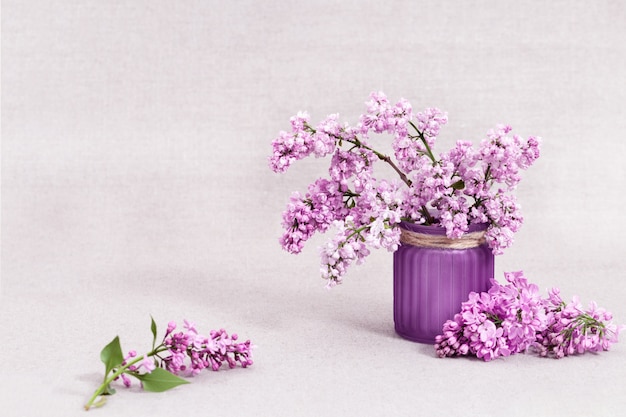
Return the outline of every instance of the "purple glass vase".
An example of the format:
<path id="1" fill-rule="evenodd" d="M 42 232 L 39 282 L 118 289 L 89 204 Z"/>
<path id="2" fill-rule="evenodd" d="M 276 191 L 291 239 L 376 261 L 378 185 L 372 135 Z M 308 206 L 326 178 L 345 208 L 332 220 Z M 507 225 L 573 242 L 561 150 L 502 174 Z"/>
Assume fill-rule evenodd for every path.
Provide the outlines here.
<path id="1" fill-rule="evenodd" d="M 461 302 L 466 301 L 470 292 L 486 292 L 494 275 L 494 255 L 485 243 L 467 249 L 452 249 L 448 248 L 415 246 L 411 244 L 402 243 L 394 254 L 394 319 L 396 332 L 405 339 L 422 343 L 434 343 L 436 335 L 441 334 L 443 324 L 461 310 Z M 406 230 L 424 235 L 445 237 L 445 229 L 439 226 L 425 226 L 402 222 L 400 226 Z M 467 233 L 484 231 L 487 225 L 471 225 Z"/>

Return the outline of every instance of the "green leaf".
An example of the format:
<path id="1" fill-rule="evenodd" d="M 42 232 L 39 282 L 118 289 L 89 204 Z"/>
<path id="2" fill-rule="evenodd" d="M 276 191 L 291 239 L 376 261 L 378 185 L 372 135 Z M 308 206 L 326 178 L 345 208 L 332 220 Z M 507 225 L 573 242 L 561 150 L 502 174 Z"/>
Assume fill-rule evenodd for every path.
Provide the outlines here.
<path id="1" fill-rule="evenodd" d="M 151 317 L 151 331 L 153 335 L 153 340 L 152 345 L 153 351 L 155 346 L 157 335 L 157 326 L 152 316 Z"/>
<path id="2" fill-rule="evenodd" d="M 155 392 L 162 392 L 183 384 L 188 384 L 189 382 L 177 376 L 162 368 L 156 368 L 150 373 L 134 375 L 143 382 L 143 387 L 146 391 Z"/>
<path id="3" fill-rule="evenodd" d="M 105 346 L 101 352 L 100 356 L 101 360 L 105 365 L 106 370 L 105 375 L 105 379 L 109 372 L 113 369 L 121 364 L 124 360 L 123 355 L 118 335 L 109 343 L 109 344 Z"/>
<path id="4" fill-rule="evenodd" d="M 452 184 L 451 187 L 456 190 L 461 190 L 465 188 L 465 184 L 463 180 L 458 180 L 458 181 Z"/>

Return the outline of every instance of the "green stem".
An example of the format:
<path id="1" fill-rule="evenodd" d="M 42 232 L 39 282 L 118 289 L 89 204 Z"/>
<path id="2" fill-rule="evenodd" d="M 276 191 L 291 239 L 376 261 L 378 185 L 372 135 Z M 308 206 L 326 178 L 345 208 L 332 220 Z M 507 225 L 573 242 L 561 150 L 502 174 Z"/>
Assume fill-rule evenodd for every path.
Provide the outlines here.
<path id="1" fill-rule="evenodd" d="M 125 365 L 120 367 L 113 372 L 108 378 L 105 374 L 104 382 L 99 386 L 84 407 L 87 412 L 93 405 L 95 401 L 105 390 L 107 386 L 122 374 L 128 371 L 128 368 L 143 360 L 146 357 L 151 357 L 167 349 L 162 345 L 161 345 L 149 352 L 148 354 L 136 357 L 135 359 Z M 103 405 L 104 401 L 94 404 L 97 406 Z"/>
<path id="2" fill-rule="evenodd" d="M 119 368 L 108 377 L 105 375 L 104 381 L 93 394 L 89 401 L 85 405 L 85 410 L 88 411 L 93 405 L 96 398 L 102 394 L 108 385 L 123 373 L 127 371 L 127 368 L 144 359 L 144 356 L 140 356 L 134 360 L 130 362 L 126 365 Z"/>
<path id="3" fill-rule="evenodd" d="M 437 223 L 436 222 L 435 218 L 431 216 L 429 211 L 428 210 L 425 206 L 422 206 L 420 210 L 421 214 L 423 215 L 426 220 L 426 225 L 431 225 L 435 223 Z"/>
<path id="4" fill-rule="evenodd" d="M 408 178 L 405 173 L 400 170 L 391 159 L 388 155 L 384 155 L 377 152 L 369 148 L 367 148 L 373 151 L 378 157 L 381 160 L 387 163 L 397 172 L 401 179 L 405 184 L 410 187 L 412 183 L 411 182 Z"/>
<path id="5" fill-rule="evenodd" d="M 341 141 L 345 141 L 354 145 L 359 148 L 366 149 L 372 152 L 381 160 L 385 162 L 391 166 L 396 172 L 400 177 L 402 181 L 410 187 L 411 186 L 411 182 L 406 175 L 393 161 L 389 156 L 382 153 L 368 146 L 363 144 L 356 136 L 352 139 L 348 138 L 344 138 L 336 135 L 330 135 L 338 141 L 341 146 Z M 316 133 L 316 129 L 307 124 L 304 124 L 310 132 L 314 134 Z M 433 159 L 432 152 L 430 155 L 431 159 Z"/>
<path id="6" fill-rule="evenodd" d="M 431 149 L 429 145 L 425 139 L 423 132 L 420 131 L 415 125 L 412 121 L 409 121 L 410 125 L 414 128 L 425 147 L 427 152 L 427 156 L 430 158 L 434 165 L 437 162 Z"/>
<path id="7" fill-rule="evenodd" d="M 501 325 L 503 322 L 504 321 L 497 316 L 498 315 L 492 314 L 487 314 L 487 317 L 497 326 L 501 326 Z"/>
<path id="8" fill-rule="evenodd" d="M 359 148 L 366 149 L 372 152 L 381 160 L 385 162 L 391 166 L 396 172 L 400 177 L 402 181 L 410 187 L 411 186 L 411 182 L 406 175 L 393 161 L 389 156 L 382 153 L 364 144 L 355 137 L 354 139 L 344 138 L 339 138 L 335 136 L 335 138 L 340 140 L 344 140 L 351 143 Z"/>
<path id="9" fill-rule="evenodd" d="M 353 237 L 357 235 L 360 236 L 363 231 L 369 228 L 370 228 L 372 223 L 371 222 L 358 228 L 353 228 L 351 233 L 346 237 L 345 242 L 344 242 L 338 246 L 338 248 L 342 247 Z M 363 239 L 362 235 L 360 239 Z M 387 222 L 386 219 L 385 222 Z"/>
<path id="10" fill-rule="evenodd" d="M 371 222 L 370 224 L 364 225 L 357 229 L 353 229 L 352 233 L 346 237 L 346 242 L 354 236 L 356 235 L 360 235 L 361 233 L 362 232 L 368 228 L 371 227 Z M 343 246 L 343 245 L 344 244 L 340 245 Z"/>

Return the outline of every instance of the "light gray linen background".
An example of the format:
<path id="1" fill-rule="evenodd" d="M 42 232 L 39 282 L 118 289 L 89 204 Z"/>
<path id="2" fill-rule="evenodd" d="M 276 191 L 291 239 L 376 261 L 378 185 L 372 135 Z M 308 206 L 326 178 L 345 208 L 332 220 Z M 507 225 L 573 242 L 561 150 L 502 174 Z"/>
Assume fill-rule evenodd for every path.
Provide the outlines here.
<path id="1" fill-rule="evenodd" d="M 329 160 L 302 161 L 280 176 L 266 166 L 272 140 L 298 110 L 309 110 L 314 122 L 338 111 L 344 121 L 356 122 L 370 91 L 382 90 L 394 101 L 404 96 L 418 109 L 436 105 L 450 113 L 437 149 L 447 149 L 457 138 L 478 141 L 496 123 L 509 123 L 519 135 L 543 137 L 543 155 L 524 177 L 517 194 L 526 218 L 513 247 L 495 261 L 498 279 L 503 271 L 522 270 L 544 290 L 557 285 L 567 299 L 577 293 L 585 304 L 593 299 L 613 313 L 617 322 L 626 324 L 624 235 L 626 98 L 626 8 L 621 1 L 512 2 L 508 1 L 425 2 L 421 1 L 37 1 L 2 1 L 2 239 L 0 407 L 2 416 L 76 416 L 101 379 L 100 349 L 118 334 L 124 350 L 148 350 L 150 314 L 163 330 L 169 320 L 191 319 L 202 331 L 223 327 L 257 344 L 253 368 L 201 374 L 191 384 L 160 395 L 121 389 L 98 414 L 146 416 L 185 415 L 286 416 L 530 415 L 615 416 L 626 408 L 625 341 L 606 353 L 554 360 L 524 354 L 489 363 L 468 359 L 437 359 L 431 346 L 404 341 L 392 331 L 392 254 L 375 251 L 365 265 L 351 269 L 342 286 L 326 292 L 318 273 L 317 247 L 329 236 L 315 237 L 300 256 L 289 255 L 279 248 L 280 214 L 292 191 L 302 190 L 325 170 Z"/>

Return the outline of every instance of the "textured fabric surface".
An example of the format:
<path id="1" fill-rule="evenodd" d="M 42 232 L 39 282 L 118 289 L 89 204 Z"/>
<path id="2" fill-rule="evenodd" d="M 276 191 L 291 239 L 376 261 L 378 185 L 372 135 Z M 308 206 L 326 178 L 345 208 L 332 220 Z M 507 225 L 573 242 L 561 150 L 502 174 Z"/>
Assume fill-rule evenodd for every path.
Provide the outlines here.
<path id="1" fill-rule="evenodd" d="M 554 360 L 522 355 L 492 362 L 437 359 L 431 346 L 407 342 L 393 333 L 392 254 L 375 251 L 365 264 L 350 271 L 343 285 L 325 292 L 316 251 L 326 236 L 315 237 L 298 257 L 279 249 L 280 215 L 290 195 L 324 173 L 328 160 L 303 160 L 284 175 L 272 174 L 267 165 L 271 141 L 297 111 L 308 110 L 315 121 L 337 111 L 345 121 L 355 122 L 370 92 L 382 90 L 393 100 L 406 97 L 417 109 L 437 105 L 450 115 L 437 147 L 442 151 L 459 138 L 477 142 L 497 123 L 509 123 L 517 134 L 543 137 L 543 155 L 525 175 L 517 191 L 526 219 L 513 247 L 496 260 L 496 274 L 521 269 L 544 290 L 557 285 L 566 298 L 578 293 L 584 303 L 595 300 L 626 324 L 624 219 L 626 103 L 626 9 L 620 1 L 511 2 L 507 1 L 426 2 L 416 1 L 177 1 L 2 1 L 2 240 L 0 405 L 3 416 L 76 416 L 101 379 L 100 349 L 118 334 L 124 349 L 148 350 L 150 314 L 164 330 L 167 321 L 188 318 L 205 330 L 223 327 L 256 343 L 254 367 L 200 375 L 191 384 L 159 395 L 121 389 L 98 414 L 144 416 L 186 415 L 243 416 L 411 415 L 518 416 L 541 415 L 619 415 L 626 406 L 626 350 L 622 341 L 612 352 Z"/>

